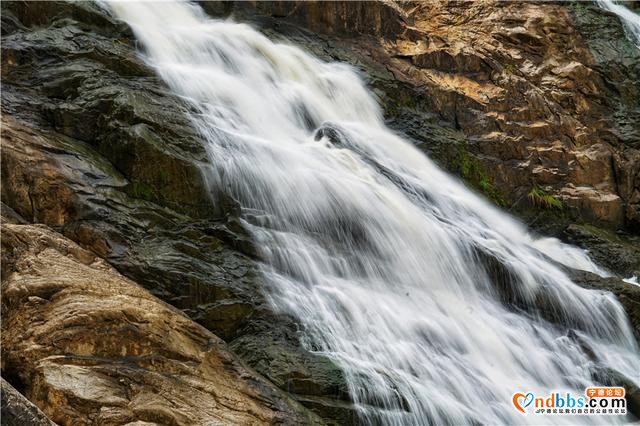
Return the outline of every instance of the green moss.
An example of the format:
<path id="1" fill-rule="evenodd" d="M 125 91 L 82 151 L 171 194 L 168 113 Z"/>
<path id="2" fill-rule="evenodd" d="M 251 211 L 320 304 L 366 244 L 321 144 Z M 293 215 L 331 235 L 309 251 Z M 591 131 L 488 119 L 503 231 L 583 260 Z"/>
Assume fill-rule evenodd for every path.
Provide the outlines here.
<path id="1" fill-rule="evenodd" d="M 137 179 L 141 181 L 132 183 L 131 190 L 131 194 L 133 197 L 143 199 L 147 201 L 159 201 L 160 199 L 171 198 L 172 195 L 170 191 L 171 178 L 170 173 L 164 169 L 155 171 L 151 171 L 150 176 L 148 172 L 146 176 L 138 176 Z"/>
<path id="2" fill-rule="evenodd" d="M 494 184 L 493 178 L 489 174 L 485 166 L 481 161 L 466 150 L 466 147 L 458 146 L 454 157 L 454 161 L 457 165 L 457 170 L 459 174 L 468 184 L 482 193 L 494 203 L 499 206 L 505 206 L 506 203 L 500 192 Z"/>
<path id="3" fill-rule="evenodd" d="M 161 188 L 169 184 L 170 180 L 170 178 L 169 173 L 165 170 L 160 170 L 158 174 L 157 179 L 158 184 Z"/>
<path id="4" fill-rule="evenodd" d="M 528 194 L 528 199 L 536 206 L 548 209 L 562 209 L 563 205 L 561 201 L 557 197 L 543 189 L 538 186 L 534 186 Z"/>
<path id="5" fill-rule="evenodd" d="M 143 199 L 149 201 L 155 200 L 155 193 L 154 188 L 150 185 L 146 183 L 134 183 L 132 186 L 131 193 L 133 197 Z"/>
<path id="6" fill-rule="evenodd" d="M 514 74 L 516 69 L 514 65 L 510 63 L 506 64 L 505 63 L 502 67 L 504 72 L 508 74 Z"/>

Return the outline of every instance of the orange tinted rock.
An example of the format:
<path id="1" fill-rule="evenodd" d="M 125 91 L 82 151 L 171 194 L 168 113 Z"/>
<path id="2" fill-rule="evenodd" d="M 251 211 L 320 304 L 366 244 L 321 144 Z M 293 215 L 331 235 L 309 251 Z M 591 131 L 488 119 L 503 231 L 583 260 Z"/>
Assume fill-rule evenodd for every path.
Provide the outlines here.
<path id="1" fill-rule="evenodd" d="M 9 371 L 23 383 L 25 395 L 50 418 L 61 425 L 99 424 L 104 425 L 141 421 L 180 425 L 195 424 L 290 424 L 313 423 L 318 420 L 238 360 L 222 341 L 175 309 L 157 299 L 133 282 L 122 276 L 104 261 L 44 226 L 3 224 L 2 339 L 3 371 Z"/>

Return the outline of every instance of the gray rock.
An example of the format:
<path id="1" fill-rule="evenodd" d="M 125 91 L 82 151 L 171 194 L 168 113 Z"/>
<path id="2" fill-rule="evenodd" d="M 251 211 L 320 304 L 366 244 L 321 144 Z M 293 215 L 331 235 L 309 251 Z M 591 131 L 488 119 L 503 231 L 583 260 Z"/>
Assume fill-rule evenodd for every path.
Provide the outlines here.
<path id="1" fill-rule="evenodd" d="M 640 344 L 640 286 L 627 283 L 616 277 L 603 278 L 591 273 L 583 271 L 571 271 L 571 277 L 575 283 L 585 288 L 592 289 L 597 289 L 613 293 L 618 299 L 626 311 L 637 340 Z"/>
<path id="2" fill-rule="evenodd" d="M 1 397 L 1 405 L 0 422 L 2 426 L 55 426 L 55 424 L 36 406 L 27 399 L 21 394 L 3 378 L 0 378 L 1 387 L 0 391 Z"/>
<path id="3" fill-rule="evenodd" d="M 302 348 L 296 335 L 285 342 L 277 337 L 297 328 L 292 318 L 280 318 L 266 302 L 254 259 L 255 249 L 243 229 L 239 204 L 221 190 L 210 194 L 199 168 L 210 166 L 196 131 L 187 117 L 188 107 L 176 97 L 139 61 L 127 32 L 105 15 L 102 19 L 77 9 L 64 2 L 63 12 L 33 8 L 22 3 L 3 3 L 3 17 L 13 17 L 3 37 L 3 95 L 2 198 L 8 207 L 29 222 L 44 222 L 104 259 L 157 296 L 179 308 L 228 342 L 273 382 L 302 400 L 306 393 L 333 401 L 345 396 L 342 374 L 333 363 Z M 265 343 L 274 362 L 273 367 L 265 368 L 264 360 L 250 356 L 252 348 Z M 257 324 L 268 324 L 274 334 L 265 334 Z M 298 359 L 295 365 L 277 360 Z M 306 368 L 304 377 L 297 375 L 302 365 Z"/>

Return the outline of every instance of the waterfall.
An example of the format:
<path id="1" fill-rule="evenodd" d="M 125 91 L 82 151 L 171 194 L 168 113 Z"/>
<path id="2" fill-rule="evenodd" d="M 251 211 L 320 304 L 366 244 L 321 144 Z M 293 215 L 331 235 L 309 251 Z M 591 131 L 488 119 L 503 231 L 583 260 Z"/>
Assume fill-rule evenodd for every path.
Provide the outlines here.
<path id="1" fill-rule="evenodd" d="M 614 0 L 595 0 L 595 3 L 601 8 L 617 15 L 622 23 L 630 41 L 632 41 L 640 49 L 640 16 L 624 6 L 616 3 Z"/>
<path id="2" fill-rule="evenodd" d="M 593 383 L 592 372 L 597 365 L 615 369 L 640 385 L 640 356 L 626 314 L 611 293 L 578 288 L 563 271 L 561 264 L 602 273 L 582 251 L 552 239 L 536 240 L 521 224 L 491 205 L 441 170 L 415 146 L 385 127 L 380 108 L 353 68 L 341 63 L 324 63 L 291 44 L 273 42 L 246 24 L 208 19 L 198 6 L 179 2 L 147 3 L 119 2 L 109 5 L 115 14 L 130 25 L 144 49 L 143 55 L 172 89 L 193 105 L 192 120 L 202 134 L 212 165 L 207 177 L 213 187 L 223 188 L 241 202 L 244 222 L 259 248 L 266 293 L 275 309 L 294 315 L 304 327 L 308 344 L 335 361 L 343 368 L 356 409 L 364 423 L 397 425 L 442 424 L 507 424 L 540 423 L 541 417 L 520 415 L 510 403 L 513 392 L 582 391 Z M 548 416 L 545 423 L 624 422 L 620 416 Z"/>

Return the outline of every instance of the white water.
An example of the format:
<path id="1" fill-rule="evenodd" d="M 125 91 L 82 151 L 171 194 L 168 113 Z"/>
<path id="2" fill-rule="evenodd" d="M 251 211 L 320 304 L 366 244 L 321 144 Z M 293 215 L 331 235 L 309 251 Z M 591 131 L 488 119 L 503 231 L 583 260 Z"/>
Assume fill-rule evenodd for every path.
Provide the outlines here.
<path id="1" fill-rule="evenodd" d="M 628 38 L 640 48 L 640 15 L 639 15 L 623 5 L 617 3 L 613 0 L 595 0 L 595 3 L 600 7 L 617 15 L 620 19 L 628 36 Z"/>
<path id="2" fill-rule="evenodd" d="M 346 372 L 351 393 L 364 422 L 392 424 L 489 424 L 623 422 L 620 417 L 523 417 L 511 406 L 511 396 L 516 390 L 544 394 L 558 389 L 580 394 L 590 384 L 593 362 L 566 333 L 571 328 L 599 355 L 601 362 L 640 382 L 640 355 L 622 308 L 611 294 L 578 288 L 552 260 L 601 273 L 582 251 L 550 239 L 534 240 L 522 226 L 436 167 L 424 154 L 383 126 L 380 109 L 353 69 L 341 64 L 322 62 L 293 46 L 273 43 L 247 25 L 208 20 L 197 6 L 170 2 L 155 4 L 126 2 L 110 5 L 118 16 L 130 24 L 145 50 L 145 56 L 171 88 L 194 105 L 193 120 L 204 136 L 213 166 L 209 177 L 213 187 L 224 188 L 241 202 L 247 224 L 261 250 L 267 292 L 276 308 L 294 314 L 305 327 L 309 343 L 338 362 Z M 557 327 L 544 317 L 562 322 Z"/>

